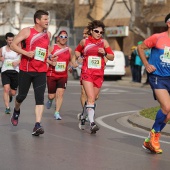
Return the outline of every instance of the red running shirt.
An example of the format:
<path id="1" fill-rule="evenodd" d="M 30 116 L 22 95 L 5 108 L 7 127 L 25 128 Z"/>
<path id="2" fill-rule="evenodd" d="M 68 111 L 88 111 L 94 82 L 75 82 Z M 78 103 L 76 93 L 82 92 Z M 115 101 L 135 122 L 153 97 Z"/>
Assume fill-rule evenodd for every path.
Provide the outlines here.
<path id="1" fill-rule="evenodd" d="M 85 39 L 85 43 L 84 48 L 81 52 L 83 52 L 83 56 L 84 58 L 83 60 L 82 71 L 80 72 L 92 75 L 102 75 L 103 77 L 104 73 L 105 63 L 104 58 L 102 54 L 98 53 L 98 49 L 100 48 L 104 48 L 104 43 L 103 39 L 101 39 L 95 43 L 91 41 L 90 40 L 89 38 Z"/>
<path id="2" fill-rule="evenodd" d="M 24 55 L 22 55 L 20 65 L 20 70 L 30 72 L 47 72 L 47 66 L 46 61 L 48 53 L 48 48 L 50 41 L 49 37 L 47 33 L 48 32 L 37 32 L 34 28 L 30 28 L 30 34 L 28 38 L 26 39 L 25 40 L 25 47 L 23 44 L 22 48 L 23 50 L 28 51 L 35 51 L 35 56 L 32 58 L 30 58 Z"/>
<path id="3" fill-rule="evenodd" d="M 56 66 L 49 65 L 48 71 L 47 72 L 47 76 L 52 76 L 57 78 L 64 77 L 68 77 L 68 65 L 71 57 L 70 52 L 68 47 L 63 48 L 59 47 L 56 43 L 54 46 L 53 52 L 52 50 L 51 54 L 54 55 L 58 56 L 57 61 L 57 62 Z"/>

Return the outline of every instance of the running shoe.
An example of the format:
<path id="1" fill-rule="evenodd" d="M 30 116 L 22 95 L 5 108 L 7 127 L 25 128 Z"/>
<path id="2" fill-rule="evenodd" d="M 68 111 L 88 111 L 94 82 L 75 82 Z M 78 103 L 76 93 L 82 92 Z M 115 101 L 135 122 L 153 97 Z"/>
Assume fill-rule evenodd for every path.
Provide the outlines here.
<path id="1" fill-rule="evenodd" d="M 10 114 L 11 112 L 10 108 L 6 108 L 5 113 L 6 114 Z"/>
<path id="2" fill-rule="evenodd" d="M 13 96 L 9 95 L 9 102 L 12 102 L 13 98 Z"/>
<path id="3" fill-rule="evenodd" d="M 33 136 L 38 136 L 42 134 L 44 134 L 44 130 L 40 124 L 37 126 L 36 124 L 35 126 L 32 133 Z"/>
<path id="4" fill-rule="evenodd" d="M 82 130 L 86 129 L 85 128 L 85 124 L 86 120 L 84 118 L 80 120 L 79 124 L 79 128 Z"/>
<path id="5" fill-rule="evenodd" d="M 82 114 L 82 113 L 78 113 L 77 118 L 80 122 Z"/>
<path id="6" fill-rule="evenodd" d="M 160 132 L 155 132 L 155 131 L 153 128 L 150 133 L 150 137 L 149 146 L 153 152 L 154 151 L 156 153 L 162 153 L 162 148 L 161 150 L 159 140 L 160 138 L 160 134 L 161 136 Z"/>
<path id="7" fill-rule="evenodd" d="M 148 138 L 146 138 L 142 146 L 143 148 L 153 153 L 160 154 L 163 152 L 162 149 L 153 150 L 153 148 L 150 143 L 150 139 L 148 142 Z"/>
<path id="8" fill-rule="evenodd" d="M 92 134 L 96 133 L 99 129 L 99 128 L 93 121 L 91 124 L 91 129 L 90 129 Z"/>
<path id="9" fill-rule="evenodd" d="M 158 132 L 153 131 L 155 130 L 151 130 L 150 135 L 150 142 L 151 144 L 154 149 L 159 149 L 160 147 L 159 139 L 160 137 L 160 133 Z"/>
<path id="10" fill-rule="evenodd" d="M 55 112 L 54 117 L 56 120 L 61 120 L 62 119 L 59 113 L 60 112 Z"/>
<path id="11" fill-rule="evenodd" d="M 51 108 L 53 100 L 48 100 L 46 104 L 46 108 L 49 109 Z"/>
<path id="12" fill-rule="evenodd" d="M 83 119 L 83 117 L 82 113 L 78 113 L 77 117 L 79 121 L 82 119 Z M 86 122 L 89 122 L 88 115 L 86 115 L 85 118 Z"/>
<path id="13" fill-rule="evenodd" d="M 18 124 L 18 119 L 20 114 L 20 110 L 18 111 L 17 112 L 14 108 L 13 115 L 11 117 L 11 122 L 13 126 L 17 126 Z"/>

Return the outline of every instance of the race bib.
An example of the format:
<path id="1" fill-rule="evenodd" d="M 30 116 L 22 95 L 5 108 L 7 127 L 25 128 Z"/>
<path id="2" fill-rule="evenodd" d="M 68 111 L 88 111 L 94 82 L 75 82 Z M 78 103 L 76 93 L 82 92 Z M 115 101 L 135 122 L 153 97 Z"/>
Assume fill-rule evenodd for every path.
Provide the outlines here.
<path id="1" fill-rule="evenodd" d="M 36 60 L 43 61 L 45 60 L 46 53 L 46 49 L 40 47 L 36 47 L 34 59 L 35 58 Z"/>
<path id="2" fill-rule="evenodd" d="M 55 67 L 55 71 L 60 72 L 62 72 L 66 70 L 66 62 L 57 62 L 56 66 Z"/>
<path id="3" fill-rule="evenodd" d="M 89 56 L 88 59 L 88 68 L 99 69 L 101 69 L 101 57 L 95 56 Z"/>
<path id="4" fill-rule="evenodd" d="M 7 69 L 14 69 L 13 64 L 12 66 L 13 60 L 5 60 L 4 63 L 4 67 Z"/>

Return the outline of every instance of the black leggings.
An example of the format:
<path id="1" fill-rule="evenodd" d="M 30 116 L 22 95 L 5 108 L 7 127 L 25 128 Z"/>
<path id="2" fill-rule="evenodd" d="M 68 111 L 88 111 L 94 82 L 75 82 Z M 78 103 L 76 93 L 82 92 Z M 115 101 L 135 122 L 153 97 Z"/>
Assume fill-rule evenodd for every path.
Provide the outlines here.
<path id="1" fill-rule="evenodd" d="M 46 73 L 44 72 L 28 72 L 20 71 L 19 74 L 19 80 L 18 82 L 19 86 L 18 95 L 16 96 L 16 100 L 18 103 L 22 103 L 26 97 L 28 93 L 31 83 L 33 84 L 34 93 L 36 105 L 44 105 L 44 96 L 46 85 Z"/>

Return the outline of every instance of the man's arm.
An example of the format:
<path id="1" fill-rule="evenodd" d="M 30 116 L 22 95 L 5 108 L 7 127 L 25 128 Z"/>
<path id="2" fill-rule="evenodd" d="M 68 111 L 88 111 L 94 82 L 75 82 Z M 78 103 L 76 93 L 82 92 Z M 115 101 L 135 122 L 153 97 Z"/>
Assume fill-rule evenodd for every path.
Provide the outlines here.
<path id="1" fill-rule="evenodd" d="M 147 72 L 150 73 L 156 70 L 156 68 L 152 65 L 149 64 L 145 55 L 145 50 L 149 48 L 143 43 L 139 45 L 138 44 L 137 49 L 139 56 L 141 59 L 145 67 Z"/>
<path id="2" fill-rule="evenodd" d="M 31 58 L 34 57 L 34 51 L 28 51 L 28 52 L 24 50 L 19 46 L 21 42 L 22 41 L 26 39 L 30 34 L 30 28 L 28 27 L 23 29 L 16 35 L 16 36 L 13 41 L 10 47 L 11 49 L 12 50 L 20 54 L 22 54 L 26 56 Z"/>
<path id="3" fill-rule="evenodd" d="M 71 55 L 70 62 L 73 64 L 71 64 L 74 68 L 78 66 L 77 62 L 76 61 L 76 57 L 77 56 L 73 55 L 72 49 L 70 48 L 69 47 L 70 57 Z"/>
<path id="4" fill-rule="evenodd" d="M 2 50 L 2 48 L 0 48 L 0 61 L 3 61 Z"/>

